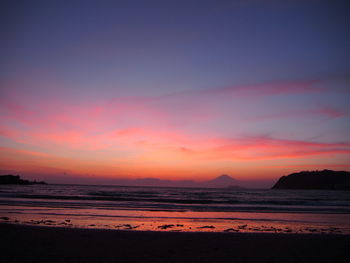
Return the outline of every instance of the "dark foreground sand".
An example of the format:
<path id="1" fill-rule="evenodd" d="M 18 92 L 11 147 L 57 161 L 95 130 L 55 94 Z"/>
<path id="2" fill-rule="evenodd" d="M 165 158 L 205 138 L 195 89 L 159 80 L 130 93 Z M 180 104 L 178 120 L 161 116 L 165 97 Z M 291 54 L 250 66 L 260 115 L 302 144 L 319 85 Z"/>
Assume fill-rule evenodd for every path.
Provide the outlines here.
<path id="1" fill-rule="evenodd" d="M 0 262 L 350 262 L 350 235 L 300 234 L 274 234 L 204 233 L 151 232 L 86 229 L 77 229 L 0 224 L 0 233 L 2 242 Z"/>

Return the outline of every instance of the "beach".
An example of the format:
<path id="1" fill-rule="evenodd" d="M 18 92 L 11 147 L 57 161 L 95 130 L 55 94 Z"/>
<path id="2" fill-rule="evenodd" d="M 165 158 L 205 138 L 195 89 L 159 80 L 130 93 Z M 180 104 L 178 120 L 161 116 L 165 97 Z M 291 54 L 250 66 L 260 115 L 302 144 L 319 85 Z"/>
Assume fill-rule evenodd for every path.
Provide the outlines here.
<path id="1" fill-rule="evenodd" d="M 118 230 L 156 231 L 207 232 L 273 233 L 297 233 L 350 234 L 350 193 L 346 191 L 299 191 L 277 190 L 243 190 L 196 188 L 131 187 L 121 186 L 48 185 L 27 186 L 0 186 L 0 222 L 25 225 L 49 226 L 54 227 L 91 228 Z"/>
<path id="2" fill-rule="evenodd" d="M 350 235 L 325 234 L 290 234 L 226 233 L 190 232 L 170 232 L 138 231 L 68 228 L 6 224 L 2 223 L 0 227 L 1 236 L 4 242 L 2 246 L 1 262 L 349 262 Z"/>
<path id="3" fill-rule="evenodd" d="M 350 262 L 348 252 L 350 248 L 350 220 L 349 193 L 340 191 L 306 191 L 242 190 L 220 189 L 100 186 L 57 185 L 42 185 L 38 186 L 1 186 L 0 191 L 0 231 L 3 243 L 0 262 L 240 262 Z"/>

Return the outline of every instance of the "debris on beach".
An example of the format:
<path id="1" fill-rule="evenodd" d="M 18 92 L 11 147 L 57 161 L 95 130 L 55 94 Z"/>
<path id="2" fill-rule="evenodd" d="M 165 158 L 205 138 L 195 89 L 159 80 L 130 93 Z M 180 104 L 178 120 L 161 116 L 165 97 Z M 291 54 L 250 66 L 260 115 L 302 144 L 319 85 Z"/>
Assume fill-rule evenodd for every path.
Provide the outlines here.
<path id="1" fill-rule="evenodd" d="M 216 226 L 209 225 L 208 226 L 204 226 L 198 227 L 196 228 L 203 229 L 214 229 L 215 227 Z"/>
<path id="2" fill-rule="evenodd" d="M 135 229 L 139 227 L 140 227 L 140 225 L 134 226 L 133 226 L 129 224 L 124 224 L 123 227 L 124 225 L 124 229 L 129 230 Z"/>
<path id="3" fill-rule="evenodd" d="M 122 228 L 122 230 L 130 230 L 135 229 L 141 226 L 139 225 L 133 226 L 130 224 L 119 224 L 121 225 L 117 225 L 113 227 L 120 229 L 118 228 Z"/>
<path id="4" fill-rule="evenodd" d="M 227 228 L 229 229 L 225 229 L 224 232 L 239 232 L 240 230 L 232 228 Z"/>
<path id="5" fill-rule="evenodd" d="M 156 228 L 164 229 L 171 228 L 175 226 L 174 224 L 164 224 L 166 225 L 161 225 Z"/>

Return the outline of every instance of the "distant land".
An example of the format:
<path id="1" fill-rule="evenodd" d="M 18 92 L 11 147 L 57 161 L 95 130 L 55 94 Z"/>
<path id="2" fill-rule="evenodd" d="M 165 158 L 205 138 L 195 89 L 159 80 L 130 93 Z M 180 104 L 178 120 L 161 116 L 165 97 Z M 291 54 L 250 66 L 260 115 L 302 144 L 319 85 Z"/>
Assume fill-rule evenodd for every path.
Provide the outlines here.
<path id="1" fill-rule="evenodd" d="M 350 172 L 344 171 L 340 171 L 325 170 L 321 171 L 304 171 L 297 173 L 293 173 L 287 176 L 282 176 L 272 188 L 273 189 L 312 189 L 316 190 L 320 189 L 329 190 L 350 190 Z"/>
<path id="2" fill-rule="evenodd" d="M 232 177 L 224 174 L 217 177 L 211 180 L 201 182 L 192 180 L 170 180 L 154 178 L 149 178 L 127 179 L 117 179 L 109 184 L 117 185 L 132 186 L 165 187 L 177 187 L 210 188 L 225 188 L 227 187 L 232 188 L 236 188 L 245 189 L 237 184 L 241 183 Z"/>
<path id="3" fill-rule="evenodd" d="M 245 189 L 237 184 L 240 182 L 228 175 L 223 174 L 211 180 L 205 181 L 200 182 L 191 180 L 175 180 L 177 181 L 152 178 L 145 178 L 130 180 L 119 180 L 119 185 L 140 186 L 149 186 L 172 187 L 188 187 L 211 188 L 225 188 L 230 187 L 228 188 Z"/>
<path id="4" fill-rule="evenodd" d="M 42 181 L 38 182 L 36 181 L 32 181 L 21 179 L 19 175 L 0 175 L 0 184 L 18 185 L 24 185 L 41 184 L 47 184 L 47 183 Z"/>
<path id="5" fill-rule="evenodd" d="M 191 180 L 167 180 L 155 178 L 126 179 L 118 179 L 113 182 L 108 183 L 111 185 L 132 186 L 167 187 L 189 187 L 212 188 L 219 188 L 242 189 L 246 188 L 239 186 L 239 181 L 235 179 L 228 175 L 223 174 L 211 180 L 205 181 L 200 182 Z M 18 184 L 22 185 L 33 184 L 47 184 L 44 182 L 39 182 L 33 181 L 23 180 L 17 175 L 2 175 L 0 178 L 0 184 Z"/>
<path id="6" fill-rule="evenodd" d="M 271 189 L 299 189 L 308 190 L 306 189 L 315 190 L 321 189 L 328 190 L 350 190 L 350 172 L 342 171 L 323 170 L 321 171 L 303 171 L 280 177 L 278 181 L 273 186 Z M 247 189 L 239 184 L 243 183 L 228 175 L 224 174 L 213 179 L 201 182 L 190 180 L 167 180 L 155 178 L 125 179 L 119 179 L 116 181 L 110 183 L 109 185 L 134 186 L 162 187 L 182 187 L 205 188 L 227 188 L 235 190 Z M 0 175 L 0 184 L 26 185 L 39 184 L 48 184 L 43 181 L 38 182 L 37 180 L 32 181 L 21 179 L 19 175 L 6 174 L 8 175 Z"/>

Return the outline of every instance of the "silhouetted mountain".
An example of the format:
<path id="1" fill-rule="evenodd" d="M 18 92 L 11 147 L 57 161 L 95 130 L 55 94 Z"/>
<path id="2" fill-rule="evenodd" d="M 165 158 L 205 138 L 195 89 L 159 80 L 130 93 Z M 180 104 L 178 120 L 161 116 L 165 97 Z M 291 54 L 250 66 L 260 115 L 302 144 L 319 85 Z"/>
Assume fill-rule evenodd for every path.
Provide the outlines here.
<path id="1" fill-rule="evenodd" d="M 156 178 L 150 178 L 128 179 L 117 179 L 110 183 L 118 185 L 133 186 L 149 186 L 172 187 L 192 187 L 215 188 L 224 188 L 229 187 L 233 189 L 242 189 L 242 187 L 238 186 L 238 181 L 231 177 L 227 175 L 222 175 L 208 181 L 204 181 L 200 182 L 191 180 L 168 180 Z"/>
<path id="2" fill-rule="evenodd" d="M 46 182 L 40 181 L 42 182 L 30 181 L 21 179 L 19 175 L 0 175 L 0 184 L 10 184 L 23 185 L 40 184 L 47 184 Z"/>
<path id="3" fill-rule="evenodd" d="M 230 175 L 223 175 L 219 176 L 211 180 L 204 182 L 200 183 L 205 187 L 227 187 L 236 185 L 238 182 L 237 180 L 229 176 Z"/>
<path id="4" fill-rule="evenodd" d="M 350 172 L 344 171 L 340 171 L 325 170 L 321 171 L 303 171 L 298 173 L 294 173 L 287 176 L 282 176 L 272 188 L 273 189 L 316 189 L 339 190 L 350 190 Z"/>

